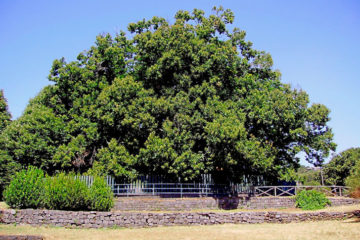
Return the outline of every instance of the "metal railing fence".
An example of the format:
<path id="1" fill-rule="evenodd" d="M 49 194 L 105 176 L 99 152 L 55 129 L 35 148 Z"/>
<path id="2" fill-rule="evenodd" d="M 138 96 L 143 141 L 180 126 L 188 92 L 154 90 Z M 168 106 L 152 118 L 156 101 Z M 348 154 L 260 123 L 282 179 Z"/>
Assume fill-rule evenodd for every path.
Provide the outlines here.
<path id="1" fill-rule="evenodd" d="M 146 195 L 179 196 L 181 197 L 186 196 L 205 196 L 226 195 L 233 194 L 239 192 L 250 194 L 251 188 L 238 185 L 212 184 L 192 183 L 144 183 L 140 185 L 132 184 L 115 184 L 111 186 L 115 196 L 123 196 Z"/>
<path id="2" fill-rule="evenodd" d="M 244 184 L 240 184 L 232 183 L 228 184 L 200 183 L 153 183 L 139 180 L 129 183 L 118 184 L 112 176 L 106 176 L 105 179 L 107 183 L 111 188 L 115 196 L 172 196 L 176 197 L 193 196 L 221 196 L 230 195 L 234 196 L 241 195 L 263 197 L 269 197 L 274 196 L 278 197 L 293 196 L 302 190 L 306 189 L 307 190 L 314 189 L 324 193 L 328 196 L 348 196 L 349 192 L 349 188 L 344 186 L 263 186 L 255 186 Z M 75 176 L 86 183 L 89 187 L 93 181 L 93 176 Z"/>
<path id="3" fill-rule="evenodd" d="M 112 189 L 115 196 L 133 196 L 148 195 L 177 196 L 181 197 L 186 196 L 208 196 L 241 195 L 241 194 L 249 196 L 263 197 L 267 197 L 271 196 L 278 197 L 294 196 L 302 190 L 309 190 L 314 189 L 324 193 L 328 196 L 348 196 L 348 192 L 349 188 L 344 186 L 242 186 L 241 184 L 225 185 L 190 183 L 146 183 L 141 186 L 130 184 L 113 184 Z"/>

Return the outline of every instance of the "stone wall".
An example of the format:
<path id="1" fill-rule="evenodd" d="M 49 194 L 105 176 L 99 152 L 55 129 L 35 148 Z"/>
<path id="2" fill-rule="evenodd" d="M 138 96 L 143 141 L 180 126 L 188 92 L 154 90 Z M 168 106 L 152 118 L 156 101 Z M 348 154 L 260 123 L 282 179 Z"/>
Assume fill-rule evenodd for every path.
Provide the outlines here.
<path id="1" fill-rule="evenodd" d="M 121 198 L 117 198 L 114 209 L 116 210 L 129 211 L 156 211 L 160 210 L 167 211 L 178 211 L 200 209 L 207 209 L 211 210 L 216 209 L 258 209 L 295 208 L 295 202 L 294 198 L 290 197 L 232 197 L 214 198 L 210 197 L 194 198 L 171 198 L 149 197 L 123 197 Z M 348 198 L 329 198 L 333 206 L 355 204 L 360 202 L 359 200 Z"/>
<path id="2" fill-rule="evenodd" d="M 113 212 L 80 212 L 49 210 L 35 210 L 30 209 L 26 210 L 0 210 L 0 222 L 7 224 L 28 224 L 36 226 L 43 225 L 79 227 L 89 228 L 110 227 L 144 227 L 163 226 L 186 225 L 205 225 L 231 223 L 235 224 L 248 223 L 284 223 L 305 221 L 314 220 L 331 220 L 349 218 L 356 216 L 360 217 L 360 210 L 349 212 L 310 212 L 300 213 L 270 212 L 248 212 L 244 211 L 236 212 L 185 212 L 159 213 Z"/>

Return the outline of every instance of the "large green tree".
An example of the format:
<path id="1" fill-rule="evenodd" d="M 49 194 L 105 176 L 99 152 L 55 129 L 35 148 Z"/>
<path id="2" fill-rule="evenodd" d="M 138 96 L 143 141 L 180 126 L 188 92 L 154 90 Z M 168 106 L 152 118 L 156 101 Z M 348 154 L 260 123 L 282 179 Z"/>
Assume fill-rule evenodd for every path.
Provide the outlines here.
<path id="1" fill-rule="evenodd" d="M 323 168 L 325 181 L 328 185 L 340 185 L 344 186 L 346 178 L 350 175 L 354 168 L 358 161 L 359 163 L 360 161 L 360 148 L 350 148 L 336 155 L 330 160 L 328 164 L 324 165 L 324 170 Z M 359 166 L 360 162 L 358 165 Z"/>
<path id="2" fill-rule="evenodd" d="M 2 197 L 1 193 L 2 191 L 4 186 L 10 181 L 10 177 L 15 171 L 15 165 L 8 153 L 5 151 L 4 147 L 0 141 L 0 200 Z M 11 115 L 8 109 L 8 106 L 6 98 L 5 98 L 3 90 L 0 90 L 0 134 L 5 128 L 5 127 L 9 125 L 11 121 Z"/>
<path id="3" fill-rule="evenodd" d="M 11 119 L 11 115 L 8 109 L 8 106 L 6 98 L 5 98 L 3 90 L 1 88 L 0 93 L 0 134 L 4 128 L 10 123 Z"/>
<path id="4" fill-rule="evenodd" d="M 234 19 L 233 12 L 219 8 L 214 8 L 214 14 L 206 17 L 202 10 L 178 11 L 172 24 L 160 17 L 129 24 L 130 38 L 123 31 L 113 37 L 108 34 L 98 36 L 94 46 L 87 51 L 79 54 L 76 61 L 67 63 L 64 58 L 54 61 L 49 77 L 54 84 L 47 87 L 30 103 L 23 115 L 6 129 L 0 138 L 10 158 L 23 165 L 37 165 L 51 173 L 62 169 L 111 174 L 119 178 L 132 178 L 139 174 L 156 174 L 175 180 L 188 181 L 197 179 L 201 173 L 212 173 L 216 181 L 240 181 L 244 176 L 262 175 L 271 180 L 292 178 L 299 164 L 298 153 L 304 152 L 308 161 L 319 165 L 334 147 L 332 130 L 327 126 L 329 111 L 324 105 L 318 104 L 309 105 L 308 95 L 303 90 L 295 90 L 280 81 L 280 73 L 272 69 L 272 60 L 270 54 L 252 48 L 252 43 L 245 40 L 245 32 L 237 28 L 228 30 Z"/>

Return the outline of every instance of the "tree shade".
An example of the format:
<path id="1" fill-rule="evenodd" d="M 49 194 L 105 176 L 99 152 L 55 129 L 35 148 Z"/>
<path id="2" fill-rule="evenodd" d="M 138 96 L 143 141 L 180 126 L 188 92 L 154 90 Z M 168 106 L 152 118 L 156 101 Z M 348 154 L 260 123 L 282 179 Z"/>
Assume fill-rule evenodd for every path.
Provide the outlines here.
<path id="1" fill-rule="evenodd" d="M 321 165 L 324 159 L 335 146 L 331 129 L 327 125 L 330 111 L 322 104 L 309 105 L 308 95 L 304 91 L 294 89 L 280 81 L 280 72 L 272 68 L 273 61 L 269 53 L 252 49 L 252 43 L 245 40 L 245 32 L 237 28 L 228 30 L 235 18 L 231 10 L 215 7 L 212 15 L 206 16 L 202 10 L 178 11 L 172 24 L 160 17 L 129 24 L 128 33 L 122 32 L 113 37 L 107 34 L 97 36 L 94 46 L 78 55 L 77 60 L 67 63 L 63 58 L 54 61 L 48 79 L 55 84 L 45 87 L 29 104 L 21 117 L 4 129 L 0 137 L 1 151 L 8 159 L 23 166 L 32 165 L 40 167 L 51 174 L 60 170 L 110 174 L 120 179 L 131 179 L 140 174 L 161 175 L 173 180 L 194 181 L 203 173 L 211 173 L 217 182 L 240 181 L 244 175 L 262 175 L 269 179 L 292 179 L 295 175 L 295 169 L 299 167 L 298 153 L 305 152 L 306 160 L 316 165 Z"/>

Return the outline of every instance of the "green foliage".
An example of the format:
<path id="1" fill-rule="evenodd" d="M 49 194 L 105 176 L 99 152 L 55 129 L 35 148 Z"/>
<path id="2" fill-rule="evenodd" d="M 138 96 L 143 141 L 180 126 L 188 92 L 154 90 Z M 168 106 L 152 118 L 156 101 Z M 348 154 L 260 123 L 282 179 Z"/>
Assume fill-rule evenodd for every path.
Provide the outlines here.
<path id="1" fill-rule="evenodd" d="M 6 126 L 11 122 L 11 115 L 8 110 L 7 100 L 6 99 L 4 95 L 3 90 L 0 90 L 0 134 Z"/>
<path id="2" fill-rule="evenodd" d="M 330 185 L 345 185 L 345 182 L 346 178 L 350 176 L 351 172 L 356 172 L 355 165 L 359 166 L 360 162 L 360 148 L 350 148 L 336 155 L 331 159 L 329 163 L 324 166 L 324 174 L 326 183 Z"/>
<path id="3" fill-rule="evenodd" d="M 245 39 L 245 32 L 237 28 L 229 30 L 235 16 L 229 9 L 214 8 L 214 14 L 206 16 L 203 10 L 177 11 L 173 25 L 159 17 L 128 24 L 129 38 L 123 31 L 113 37 L 108 34 L 98 36 L 94 46 L 77 56 L 77 60 L 69 63 L 62 58 L 54 61 L 48 79 L 54 83 L 45 88 L 29 105 L 22 116 L 4 129 L 0 137 L 0 149 L 5 152 L 10 160 L 23 166 L 37 165 L 51 174 L 61 171 L 93 172 L 97 174 L 110 174 L 122 179 L 130 179 L 139 174 L 157 174 L 172 180 L 195 181 L 202 173 L 211 173 L 217 181 L 241 181 L 243 175 L 263 175 L 267 180 L 295 179 L 295 169 L 299 167 L 298 153 L 304 152 L 309 162 L 319 165 L 334 147 L 332 130 L 326 125 L 329 120 L 329 110 L 321 104 L 309 105 L 309 97 L 304 91 L 291 89 L 289 85 L 281 83 L 279 71 L 271 69 L 273 62 L 270 54 L 252 48 L 252 43 Z"/>
<path id="4" fill-rule="evenodd" d="M 4 192 L 4 197 L 5 201 L 10 207 L 15 208 L 38 208 L 42 206 L 42 199 L 44 188 L 43 189 L 44 183 L 44 172 L 41 170 L 34 167 L 30 167 L 26 170 L 23 170 L 16 174 Z"/>
<path id="5" fill-rule="evenodd" d="M 2 198 L 2 194 L 5 187 L 10 181 L 11 176 L 15 173 L 18 168 L 17 165 L 9 155 L 7 151 L 5 150 L 0 141 L 0 199 Z M 3 90 L 0 90 L 0 139 L 2 131 L 6 128 L 4 127 L 8 126 L 11 122 L 11 115 L 8 110 L 8 108 L 7 101 L 4 95 Z"/>
<path id="6" fill-rule="evenodd" d="M 25 111 L 24 115 L 10 124 L 3 132 L 0 136 L 0 144 L 13 160 L 18 163 L 24 166 L 33 165 L 40 167 L 50 173 L 57 169 L 61 169 L 62 166 L 57 167 L 57 164 L 50 160 L 52 158 L 61 142 L 64 141 L 65 136 L 64 132 L 65 126 L 64 122 L 54 114 L 53 110 L 43 105 L 37 104 L 33 100 Z"/>
<path id="7" fill-rule="evenodd" d="M 315 210 L 325 208 L 326 206 L 331 204 L 330 200 L 327 199 L 324 193 L 319 192 L 315 190 L 302 190 L 301 192 L 297 194 L 295 198 L 296 200 L 296 206 L 304 210 Z"/>
<path id="8" fill-rule="evenodd" d="M 44 197 L 43 199 L 45 207 L 49 209 L 62 210 L 87 210 L 89 203 L 88 198 L 89 190 L 85 182 L 78 179 L 73 175 L 66 175 L 65 173 L 61 173 L 55 176 L 46 178 L 44 189 Z"/>
<path id="9" fill-rule="evenodd" d="M 84 210 L 109 211 L 113 206 L 113 192 L 102 177 L 95 177 L 91 188 L 87 187 L 86 183 L 80 180 L 76 175 L 70 174 L 60 173 L 52 177 L 49 176 L 45 177 L 44 172 L 36 167 L 30 166 L 27 170 L 23 170 L 16 174 L 4 192 L 4 198 L 6 203 L 13 208 L 35 208 L 35 209 L 43 207 L 56 210 Z"/>
<path id="10" fill-rule="evenodd" d="M 130 155 L 126 149 L 123 145 L 119 145 L 115 139 L 112 139 L 109 144 L 109 146 L 104 148 L 100 149 L 97 155 L 98 160 L 94 162 L 93 167 L 89 172 L 92 175 L 103 175 L 101 176 L 111 175 L 119 179 L 134 179 L 136 175 L 136 171 L 132 168 L 134 164 L 134 157 Z"/>
<path id="11" fill-rule="evenodd" d="M 304 166 L 300 166 L 300 167 L 297 171 L 297 181 L 301 182 L 302 185 L 309 186 L 316 186 L 321 185 L 321 180 L 320 171 L 315 169 L 306 167 Z"/>
<path id="12" fill-rule="evenodd" d="M 0 149 L 0 199 L 1 199 L 3 195 L 3 191 L 8 184 L 9 184 L 12 178 L 15 174 L 16 172 L 20 171 L 21 167 L 18 163 L 13 160 L 6 151 Z"/>
<path id="13" fill-rule="evenodd" d="M 354 197 L 360 198 L 360 161 L 357 161 L 355 165 L 352 169 L 350 175 L 345 179 L 346 186 L 350 187 L 351 195 Z"/>
<path id="14" fill-rule="evenodd" d="M 102 177 L 94 177 L 94 181 L 92 185 L 89 190 L 89 197 L 88 195 L 89 203 L 89 210 L 98 211 L 108 211 L 113 207 L 114 203 L 113 197 L 113 193 L 110 187 Z"/>

